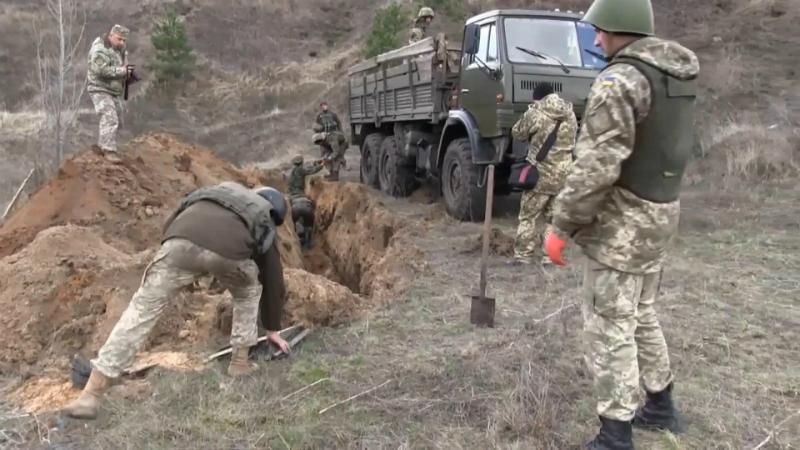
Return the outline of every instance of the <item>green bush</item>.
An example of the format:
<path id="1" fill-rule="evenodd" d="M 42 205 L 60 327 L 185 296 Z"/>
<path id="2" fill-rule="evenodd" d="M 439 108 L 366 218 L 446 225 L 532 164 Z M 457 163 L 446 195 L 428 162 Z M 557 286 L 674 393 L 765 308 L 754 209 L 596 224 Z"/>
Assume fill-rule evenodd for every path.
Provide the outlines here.
<path id="1" fill-rule="evenodd" d="M 407 11 L 400 5 L 396 3 L 393 3 L 377 11 L 373 23 L 372 28 L 368 36 L 366 46 L 364 53 L 367 58 L 372 57 L 392 49 L 398 48 L 405 44 L 405 34 L 410 28 L 410 24 Z"/>
<path id="2" fill-rule="evenodd" d="M 151 41 L 155 51 L 155 57 L 152 66 L 156 79 L 161 82 L 166 82 L 178 79 L 189 78 L 195 66 L 196 57 L 192 52 L 184 24 L 173 11 L 168 10 L 163 18 L 158 20 L 151 35 Z"/>

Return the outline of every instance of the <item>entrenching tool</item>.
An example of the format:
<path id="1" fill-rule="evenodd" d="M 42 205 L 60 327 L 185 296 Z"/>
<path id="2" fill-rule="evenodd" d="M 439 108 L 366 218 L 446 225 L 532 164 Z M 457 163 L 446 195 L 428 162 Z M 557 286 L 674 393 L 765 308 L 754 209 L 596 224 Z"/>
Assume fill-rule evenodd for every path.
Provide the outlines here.
<path id="1" fill-rule="evenodd" d="M 279 331 L 279 333 L 288 343 L 290 348 L 294 348 L 302 339 L 306 337 L 310 330 L 304 328 L 297 325 Z M 229 346 L 205 358 L 203 362 L 206 363 L 232 352 L 232 348 Z M 281 350 L 272 348 L 272 345 L 268 343 L 269 348 L 270 347 L 267 359 L 274 359 L 284 354 Z M 264 335 L 257 339 L 257 343 L 255 347 L 259 347 L 259 344 L 268 341 L 268 336 Z M 292 335 L 291 339 L 288 335 Z"/>
<path id="2" fill-rule="evenodd" d="M 494 184 L 495 166 L 490 164 L 487 169 L 488 173 L 488 177 L 486 189 L 486 199 L 482 253 L 481 260 L 480 285 L 480 294 L 471 296 L 470 322 L 475 325 L 492 327 L 494 326 L 495 304 L 495 298 L 486 297 L 487 271 L 487 263 L 489 248 L 494 190 Z"/>

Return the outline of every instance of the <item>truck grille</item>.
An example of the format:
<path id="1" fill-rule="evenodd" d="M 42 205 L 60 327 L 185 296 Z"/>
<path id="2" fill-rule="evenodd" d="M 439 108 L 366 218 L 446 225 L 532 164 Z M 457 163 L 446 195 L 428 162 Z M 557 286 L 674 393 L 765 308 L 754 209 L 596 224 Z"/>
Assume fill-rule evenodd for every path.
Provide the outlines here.
<path id="1" fill-rule="evenodd" d="M 563 92 L 563 87 L 561 82 L 554 82 L 535 80 L 520 80 L 520 88 L 523 90 L 528 90 L 533 91 L 536 87 L 538 85 L 542 83 L 548 83 L 552 84 L 555 92 Z"/>

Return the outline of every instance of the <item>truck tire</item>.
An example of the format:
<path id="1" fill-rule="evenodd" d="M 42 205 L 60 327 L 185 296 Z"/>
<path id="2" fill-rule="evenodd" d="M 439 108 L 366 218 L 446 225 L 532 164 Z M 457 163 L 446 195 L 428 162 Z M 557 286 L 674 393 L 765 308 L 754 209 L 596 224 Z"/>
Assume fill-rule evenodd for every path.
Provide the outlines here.
<path id="1" fill-rule="evenodd" d="M 397 144 L 396 139 L 392 136 L 388 136 L 383 141 L 381 147 L 379 169 L 379 182 L 381 191 L 389 195 L 396 197 L 407 197 L 416 189 L 417 185 L 414 167 L 403 163 Z"/>
<path id="2" fill-rule="evenodd" d="M 379 188 L 378 171 L 378 162 L 380 155 L 380 149 L 385 136 L 380 133 L 371 133 L 365 137 L 361 150 L 360 163 L 360 182 L 374 188 Z"/>
<path id="3" fill-rule="evenodd" d="M 485 207 L 485 188 L 478 188 L 479 168 L 473 164 L 470 143 L 468 138 L 459 138 L 454 140 L 448 145 L 442 167 L 442 189 L 447 212 L 456 219 L 463 221 L 479 221 L 484 219 Z"/>

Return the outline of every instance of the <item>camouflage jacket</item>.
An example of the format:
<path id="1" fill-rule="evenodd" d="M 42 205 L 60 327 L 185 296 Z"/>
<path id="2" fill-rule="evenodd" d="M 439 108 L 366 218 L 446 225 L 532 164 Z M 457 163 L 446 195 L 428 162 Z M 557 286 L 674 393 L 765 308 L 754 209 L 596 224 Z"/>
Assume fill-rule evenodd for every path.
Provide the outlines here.
<path id="1" fill-rule="evenodd" d="M 576 116 L 573 110 L 573 105 L 556 94 L 550 94 L 534 104 L 530 105 L 528 109 L 512 128 L 512 134 L 515 139 L 529 142 L 528 154 L 526 159 L 533 164 L 537 164 L 540 174 L 540 178 L 534 192 L 553 195 L 557 195 L 561 189 L 572 162 L 572 153 L 578 128 Z M 537 163 L 535 159 L 548 135 L 553 131 L 557 121 L 561 121 L 555 142 L 544 160 Z"/>
<path id="2" fill-rule="evenodd" d="M 106 93 L 116 96 L 122 96 L 124 88 L 124 81 L 127 76 L 127 72 L 125 68 L 126 60 L 124 51 L 115 50 L 107 41 L 106 37 L 97 37 L 93 43 L 88 56 L 87 91 L 91 93 L 99 92 Z"/>
<path id="3" fill-rule="evenodd" d="M 412 44 L 421 40 L 428 36 L 424 27 L 416 25 L 410 30 L 409 35 L 408 44 Z"/>
<path id="4" fill-rule="evenodd" d="M 646 118 L 650 107 L 651 91 L 647 78 L 630 64 L 619 63 L 609 66 L 601 72 L 591 88 L 581 132 L 576 147 L 577 158 L 566 180 L 564 188 L 554 202 L 553 223 L 556 232 L 564 239 L 572 235 L 587 256 L 605 265 L 620 271 L 639 274 L 656 272 L 661 268 L 668 245 L 677 231 L 680 206 L 679 200 L 669 203 L 655 203 L 647 201 L 616 185 L 623 163 L 634 150 L 636 125 Z M 618 55 L 632 55 L 682 80 L 695 76 L 699 71 L 698 59 L 692 51 L 675 42 L 653 37 L 638 39 L 620 51 Z"/>
<path id="5" fill-rule="evenodd" d="M 316 163 L 310 166 L 296 165 L 292 170 L 288 179 L 288 194 L 290 198 L 301 197 L 305 196 L 305 182 L 306 176 L 314 174 L 322 170 L 324 166 L 320 163 Z"/>
<path id="6" fill-rule="evenodd" d="M 315 123 L 323 126 L 322 132 L 342 131 L 342 125 L 340 120 L 337 114 L 329 110 L 327 111 L 322 111 L 316 116 Z"/>

